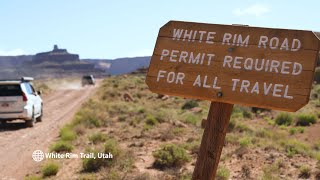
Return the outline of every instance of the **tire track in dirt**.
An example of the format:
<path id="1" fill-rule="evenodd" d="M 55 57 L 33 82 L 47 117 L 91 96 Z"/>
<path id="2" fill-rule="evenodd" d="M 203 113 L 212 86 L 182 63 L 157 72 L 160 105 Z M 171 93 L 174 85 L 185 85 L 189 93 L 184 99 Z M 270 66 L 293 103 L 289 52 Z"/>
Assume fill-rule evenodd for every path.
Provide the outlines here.
<path id="1" fill-rule="evenodd" d="M 36 123 L 33 128 L 25 128 L 23 123 L 15 123 L 17 122 L 10 123 L 5 127 L 0 127 L 0 179 L 22 179 L 27 174 L 34 171 L 41 164 L 32 160 L 32 152 L 38 149 L 46 152 L 50 144 L 58 135 L 60 127 L 70 121 L 83 102 L 94 92 L 97 86 L 95 87 L 88 87 L 77 90 L 58 90 L 45 97 L 44 98 L 44 117 L 42 123 Z"/>

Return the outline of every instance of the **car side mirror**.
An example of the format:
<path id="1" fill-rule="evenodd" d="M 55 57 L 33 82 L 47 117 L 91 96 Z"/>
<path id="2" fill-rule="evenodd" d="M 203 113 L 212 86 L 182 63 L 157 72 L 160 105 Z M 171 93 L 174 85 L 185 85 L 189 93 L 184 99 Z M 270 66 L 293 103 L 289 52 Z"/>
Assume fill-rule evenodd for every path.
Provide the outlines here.
<path id="1" fill-rule="evenodd" d="M 38 90 L 40 91 L 37 91 L 37 94 L 40 95 L 42 94 L 42 91 Z"/>

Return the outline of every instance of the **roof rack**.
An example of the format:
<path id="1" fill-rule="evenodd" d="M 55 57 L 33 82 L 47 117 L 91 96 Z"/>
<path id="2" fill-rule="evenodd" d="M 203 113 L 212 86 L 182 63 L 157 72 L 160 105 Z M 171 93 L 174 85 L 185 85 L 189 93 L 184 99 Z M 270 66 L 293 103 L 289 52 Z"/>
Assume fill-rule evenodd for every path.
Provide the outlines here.
<path id="1" fill-rule="evenodd" d="M 0 79 L 0 81 L 18 81 L 25 82 L 29 82 L 34 80 L 34 78 L 30 77 L 22 77 L 19 79 Z"/>
<path id="2" fill-rule="evenodd" d="M 29 82 L 34 80 L 34 78 L 30 77 L 22 77 L 21 80 L 23 82 Z"/>

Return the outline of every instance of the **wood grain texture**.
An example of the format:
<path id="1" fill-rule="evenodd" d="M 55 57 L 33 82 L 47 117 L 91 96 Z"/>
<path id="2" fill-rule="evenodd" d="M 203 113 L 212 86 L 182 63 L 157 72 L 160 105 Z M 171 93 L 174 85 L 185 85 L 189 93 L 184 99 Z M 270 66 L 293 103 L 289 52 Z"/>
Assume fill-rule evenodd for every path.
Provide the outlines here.
<path id="1" fill-rule="evenodd" d="M 308 103 L 313 80 L 320 42 L 313 32 L 309 31 L 265 28 L 210 24 L 175 21 L 170 21 L 160 29 L 158 37 L 148 71 L 146 82 L 152 92 L 190 98 L 236 104 L 295 112 Z M 280 73 L 281 67 L 278 68 L 278 73 L 274 69 L 270 71 L 270 64 L 266 65 L 262 71 L 250 70 L 244 68 L 244 62 L 246 58 L 251 58 L 255 61 L 257 59 L 257 67 L 261 66 L 262 59 L 271 61 L 274 60 L 280 63 L 287 62 L 291 63 L 289 67 L 292 74 L 294 62 L 302 65 L 302 70 L 299 75 L 285 74 Z M 289 42 L 298 38 L 301 42 L 301 48 L 297 51 L 290 51 L 277 49 L 263 48 L 258 47 L 260 36 L 277 37 L 281 41 L 287 38 Z M 204 42 L 197 41 L 200 37 L 194 36 L 195 41 L 173 39 L 173 33 L 174 29 L 182 29 L 190 31 L 200 31 L 215 32 L 213 43 L 209 44 Z M 293 99 L 288 99 L 281 97 L 272 96 L 273 88 L 266 94 L 262 93 L 263 83 L 272 84 L 280 84 L 284 86 L 289 86 L 287 95 L 293 96 Z M 243 47 L 231 44 L 227 45 L 222 43 L 224 33 L 236 34 L 240 34 L 244 37 L 250 35 L 249 43 L 247 47 Z M 232 91 L 233 84 L 232 79 L 248 80 L 251 84 L 250 88 L 254 87 L 254 83 L 259 82 L 259 94 L 253 93 L 244 93 L 239 91 L 239 85 L 235 91 Z M 167 82 L 166 76 L 157 81 L 158 74 L 160 70 L 177 73 L 184 73 L 183 85 Z M 184 52 L 199 54 L 215 54 L 208 65 L 208 57 L 204 58 L 203 64 L 192 62 L 192 60 L 187 62 L 179 58 L 186 56 L 179 53 Z M 218 77 L 218 86 L 222 88 L 219 90 L 193 86 L 194 82 L 199 74 L 202 78 L 203 85 L 203 77 L 207 76 L 209 85 L 214 77 Z M 225 56 L 240 57 L 245 58 L 240 61 L 241 69 L 225 66 L 223 64 Z M 164 49 L 170 51 L 175 50 L 179 52 L 173 55 L 170 53 L 166 56 L 161 56 Z M 216 96 L 217 92 L 222 92 L 224 97 L 220 98 Z M 284 93 L 284 88 L 282 88 L 282 96 Z"/>
<path id="2" fill-rule="evenodd" d="M 222 149 L 224 145 L 224 141 L 226 134 L 230 118 L 232 112 L 233 106 L 232 104 L 221 103 L 217 102 L 211 102 L 209 113 L 201 143 L 197 161 L 196 160 L 196 165 L 194 170 L 192 180 L 213 180 L 215 177 L 220 158 Z"/>

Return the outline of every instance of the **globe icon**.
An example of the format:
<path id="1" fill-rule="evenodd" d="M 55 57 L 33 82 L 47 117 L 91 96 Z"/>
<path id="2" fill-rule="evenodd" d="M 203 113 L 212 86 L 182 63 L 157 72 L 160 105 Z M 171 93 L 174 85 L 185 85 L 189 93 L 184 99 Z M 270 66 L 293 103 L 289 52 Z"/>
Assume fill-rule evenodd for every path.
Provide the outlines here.
<path id="1" fill-rule="evenodd" d="M 43 160 L 44 158 L 44 153 L 40 150 L 35 150 L 32 155 L 33 160 L 37 162 L 39 162 Z"/>

